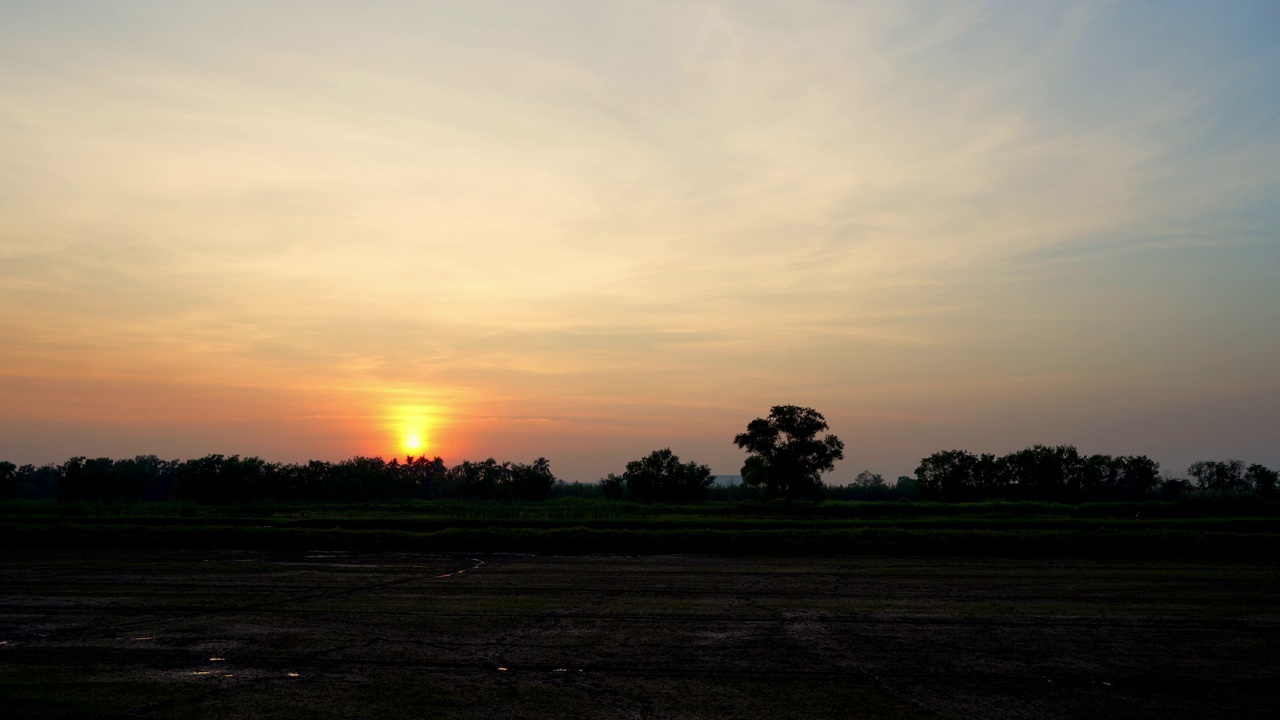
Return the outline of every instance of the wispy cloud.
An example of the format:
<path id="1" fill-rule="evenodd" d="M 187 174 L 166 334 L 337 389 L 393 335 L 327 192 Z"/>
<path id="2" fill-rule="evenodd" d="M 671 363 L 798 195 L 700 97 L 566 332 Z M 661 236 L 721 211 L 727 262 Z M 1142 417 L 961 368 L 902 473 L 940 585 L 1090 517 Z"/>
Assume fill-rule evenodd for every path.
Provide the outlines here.
<path id="1" fill-rule="evenodd" d="M 1169 3 L 733 4 L 381 4 L 375 7 L 232 2 L 211 6 L 9 3 L 0 13 L 0 396 L 15 423 L 38 419 L 116 442 L 111 403 L 141 406 L 140 419 L 184 411 L 220 438 L 237 438 L 233 417 L 283 425 L 298 417 L 346 418 L 292 433 L 288 451 L 329 455 L 377 445 L 379 408 L 401 402 L 450 408 L 456 447 L 492 455 L 549 442 L 574 474 L 601 473 L 631 437 L 679 436 L 731 472 L 736 454 L 705 439 L 778 402 L 808 402 L 870 435 L 850 445 L 858 462 L 907 470 L 930 444 L 993 437 L 1078 406 L 1137 418 L 1171 388 L 1188 387 L 1187 402 L 1249 386 L 1273 393 L 1280 381 L 1258 358 L 1274 357 L 1280 140 L 1280 54 L 1273 41 L 1278 17 L 1266 2 L 1214 8 Z M 0 450 L 39 460 L 83 451 L 54 432 Z M 567 422 L 593 451 L 560 436 Z"/>

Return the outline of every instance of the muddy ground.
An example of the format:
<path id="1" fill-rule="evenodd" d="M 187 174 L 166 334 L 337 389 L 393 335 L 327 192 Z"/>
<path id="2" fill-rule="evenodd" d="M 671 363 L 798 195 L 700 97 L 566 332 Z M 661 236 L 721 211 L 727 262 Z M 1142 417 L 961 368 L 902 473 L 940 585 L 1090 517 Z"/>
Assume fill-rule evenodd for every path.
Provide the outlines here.
<path id="1" fill-rule="evenodd" d="M 540 556 L 156 551 L 4 551 L 0 558 L 0 713 L 7 717 L 446 718 L 1269 718 L 1280 717 L 1280 569 L 1276 565 L 945 558 L 755 558 L 700 556 Z"/>

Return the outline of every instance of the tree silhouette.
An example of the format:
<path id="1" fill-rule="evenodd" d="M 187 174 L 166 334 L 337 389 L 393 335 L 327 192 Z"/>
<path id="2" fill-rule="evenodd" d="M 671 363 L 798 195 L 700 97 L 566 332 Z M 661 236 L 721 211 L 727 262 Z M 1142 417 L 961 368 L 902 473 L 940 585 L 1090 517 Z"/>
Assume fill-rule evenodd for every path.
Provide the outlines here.
<path id="1" fill-rule="evenodd" d="M 1248 467 L 1246 474 L 1246 480 L 1252 487 L 1254 491 L 1265 497 L 1270 497 L 1275 493 L 1280 477 L 1280 473 L 1259 464 L 1253 464 Z"/>
<path id="2" fill-rule="evenodd" d="M 882 475 L 874 473 L 869 470 L 862 470 L 855 478 L 852 484 L 855 486 L 865 488 L 882 487 L 886 487 L 885 481 Z"/>
<path id="3" fill-rule="evenodd" d="M 1198 488 L 1212 491 L 1241 492 L 1251 489 L 1245 477 L 1245 467 L 1243 462 L 1239 460 L 1226 460 L 1224 461 L 1198 461 L 1189 466 L 1187 473 L 1195 479 Z"/>
<path id="4" fill-rule="evenodd" d="M 644 458 L 629 462 L 622 477 L 633 499 L 644 502 L 689 502 L 703 500 L 714 481 L 710 467 L 692 462 L 682 463 L 670 448 L 654 451 Z"/>
<path id="5" fill-rule="evenodd" d="M 1035 446 L 1009 454 L 999 461 L 1005 468 L 1005 482 L 1013 491 L 1015 499 L 1078 502 L 1083 468 L 1085 464 L 1074 446 L 1049 447 L 1044 445 Z"/>
<path id="6" fill-rule="evenodd" d="M 612 500 L 619 500 L 623 498 L 626 488 L 626 480 L 623 476 L 612 473 L 599 480 L 598 484 L 601 493 L 605 499 Z"/>
<path id="7" fill-rule="evenodd" d="M 547 459 L 540 457 L 531 464 L 506 462 L 499 464 L 493 457 L 481 462 L 465 461 L 448 470 L 445 477 L 445 494 L 467 499 L 512 500 L 536 501 L 545 499 L 556 481 Z"/>
<path id="8" fill-rule="evenodd" d="M 926 499 L 953 502 L 971 501 L 979 498 L 980 494 L 974 483 L 974 467 L 978 462 L 978 458 L 971 453 L 963 450 L 941 451 L 922 459 L 916 470 L 916 478 L 921 496 Z"/>
<path id="9" fill-rule="evenodd" d="M 16 497 L 18 486 L 18 467 L 13 463 L 5 461 L 0 461 L 0 499 L 5 499 Z"/>
<path id="10" fill-rule="evenodd" d="M 513 499 L 535 501 L 546 499 L 552 487 L 557 481 L 551 470 L 549 461 L 544 457 L 540 457 L 530 464 L 514 463 L 507 462 L 502 465 L 506 470 L 507 496 Z"/>
<path id="11" fill-rule="evenodd" d="M 819 497 L 822 489 L 821 474 L 833 469 L 835 461 L 843 459 L 843 442 L 833 435 L 817 436 L 829 428 L 822 414 L 811 408 L 789 405 L 772 406 L 768 417 L 752 420 L 745 432 L 734 437 L 734 444 L 750 453 L 742 469 L 743 485 L 764 488 L 767 494 L 791 500 L 802 497 Z"/>
<path id="12" fill-rule="evenodd" d="M 1160 486 L 1159 464 L 1145 456 L 1127 456 L 1113 457 L 1106 455 L 1081 456 L 1074 446 L 1052 447 L 1037 445 L 999 458 L 989 454 L 978 456 L 963 450 L 943 451 L 922 459 L 916 473 L 921 495 L 925 499 L 952 502 L 967 502 L 992 499 L 1072 502 L 1109 499 L 1141 499 Z"/>

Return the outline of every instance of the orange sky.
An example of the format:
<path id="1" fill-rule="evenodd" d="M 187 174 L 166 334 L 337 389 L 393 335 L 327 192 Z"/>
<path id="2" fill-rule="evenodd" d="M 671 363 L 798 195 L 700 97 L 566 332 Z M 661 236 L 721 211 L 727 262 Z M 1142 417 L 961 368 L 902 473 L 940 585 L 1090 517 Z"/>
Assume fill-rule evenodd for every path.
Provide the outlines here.
<path id="1" fill-rule="evenodd" d="M 447 459 L 549 460 L 563 478 L 591 481 L 658 447 L 736 474 L 743 456 L 730 440 L 773 404 L 808 404 L 824 413 L 848 450 L 831 481 L 846 482 L 864 467 L 894 477 L 942 448 L 1003 453 L 1035 443 L 1075 443 L 1083 452 L 1148 453 L 1176 473 L 1193 459 L 1233 457 L 1280 466 L 1280 127 L 1280 24 L 1270 3 L 1027 6 L 1020 3 L 599 4 L 595 3 L 335 4 L 219 3 L 215 6 L 10 2 L 0 8 L 0 459 L 41 463 L 82 455 L 189 457 L 214 452 L 290 460 L 405 454 L 408 434 Z"/>

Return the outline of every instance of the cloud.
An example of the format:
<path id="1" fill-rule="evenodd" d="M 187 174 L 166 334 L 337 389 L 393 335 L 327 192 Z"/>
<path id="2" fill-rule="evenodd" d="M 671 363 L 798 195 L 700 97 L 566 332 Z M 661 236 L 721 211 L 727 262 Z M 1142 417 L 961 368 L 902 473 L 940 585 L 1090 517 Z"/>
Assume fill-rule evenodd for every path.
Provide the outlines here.
<path id="1" fill-rule="evenodd" d="M 966 416 L 995 436 L 1060 401 L 1140 414 L 1116 396 L 1117 387 L 1171 388 L 1182 382 L 1210 393 L 1235 372 L 1258 388 L 1276 387 L 1261 363 L 1217 358 L 1223 343 L 1236 359 L 1274 356 L 1276 224 L 1280 55 L 1265 35 L 1276 19 L 1263 3 L 1211 13 L 1193 6 L 1082 4 L 1050 8 L 1010 3 L 901 4 L 761 3 L 310 6 L 231 3 L 205 7 L 148 4 L 79 6 L 76 14 L 15 2 L 0 10 L 0 262 L 0 375 L 22 407 L 69 402 L 51 379 L 92 378 L 104 394 L 187 397 L 174 386 L 243 388 L 299 414 L 319 401 L 332 416 L 376 417 L 380 403 L 451 403 L 456 418 L 539 417 L 625 428 L 632 416 L 692 437 L 769 401 L 834 403 L 833 416 L 907 417 L 898 430 L 941 440 Z M 200 415 L 227 418 L 231 399 L 212 392 Z M 1071 388 L 1076 395 L 1030 393 L 1035 383 Z M 106 410 L 86 412 L 79 423 L 110 423 Z M 1219 347 L 1185 347 L 1202 336 Z"/>

